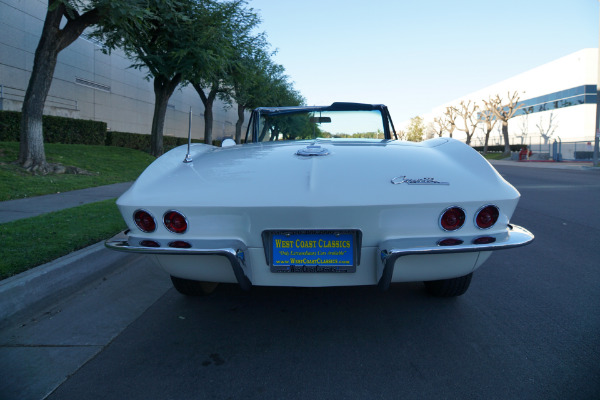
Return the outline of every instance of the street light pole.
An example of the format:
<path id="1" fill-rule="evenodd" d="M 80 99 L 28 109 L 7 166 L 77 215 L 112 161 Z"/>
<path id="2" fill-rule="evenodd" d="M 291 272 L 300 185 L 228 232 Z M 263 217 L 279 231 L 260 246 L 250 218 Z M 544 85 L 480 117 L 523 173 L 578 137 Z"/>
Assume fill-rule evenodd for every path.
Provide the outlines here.
<path id="1" fill-rule="evenodd" d="M 599 167 L 599 157 L 600 125 L 600 31 L 599 33 L 598 56 L 597 66 L 598 68 L 597 74 L 596 104 L 596 113 L 595 139 L 593 158 L 593 163 L 594 167 Z"/>

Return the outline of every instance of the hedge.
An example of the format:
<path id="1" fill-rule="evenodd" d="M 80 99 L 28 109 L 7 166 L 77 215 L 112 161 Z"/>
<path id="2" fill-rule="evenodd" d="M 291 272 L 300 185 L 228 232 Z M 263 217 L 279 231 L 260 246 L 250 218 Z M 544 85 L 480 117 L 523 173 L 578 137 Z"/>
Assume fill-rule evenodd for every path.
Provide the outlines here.
<path id="1" fill-rule="evenodd" d="M 45 143 L 81 144 L 92 145 L 101 145 L 123 147 L 149 152 L 150 148 L 150 135 L 112 131 L 107 131 L 107 126 L 105 122 L 69 118 L 43 115 L 43 134 Z M 0 111 L 0 141 L 20 141 L 20 129 L 21 113 L 12 111 Z M 180 145 L 187 144 L 187 138 L 163 136 L 163 145 L 165 152 Z M 203 141 L 194 139 L 192 141 L 198 143 Z"/>
<path id="2" fill-rule="evenodd" d="M 150 135 L 113 131 L 107 132 L 106 145 L 111 146 L 124 147 L 149 152 L 151 147 Z M 165 152 L 171 149 L 181 145 L 187 144 L 188 139 L 183 137 L 163 136 L 163 147 Z M 192 139 L 192 142 L 199 143 L 203 143 L 200 140 Z"/>
<path id="3" fill-rule="evenodd" d="M 488 152 L 504 152 L 504 145 L 491 145 L 493 146 L 488 146 Z M 520 151 L 521 149 L 524 145 L 510 145 L 511 152 Z M 481 152 L 484 150 L 484 146 L 473 146 L 473 148 L 477 151 Z"/>
<path id="4" fill-rule="evenodd" d="M 125 147 L 148 152 L 150 148 L 150 135 L 139 134 L 122 132 L 114 131 L 107 132 L 106 140 L 105 144 L 108 146 Z"/>
<path id="5" fill-rule="evenodd" d="M 106 141 L 106 132 L 107 126 L 105 122 L 44 115 L 42 120 L 43 126 L 43 130 L 44 142 L 49 143 L 77 144 L 96 145 L 104 145 Z M 0 141 L 20 141 L 20 127 L 21 113 L 12 111 L 0 111 Z"/>
<path id="6" fill-rule="evenodd" d="M 4 111 L 0 111 L 0 141 L 19 141 L 20 135 L 20 126 L 21 114 L 20 112 Z"/>

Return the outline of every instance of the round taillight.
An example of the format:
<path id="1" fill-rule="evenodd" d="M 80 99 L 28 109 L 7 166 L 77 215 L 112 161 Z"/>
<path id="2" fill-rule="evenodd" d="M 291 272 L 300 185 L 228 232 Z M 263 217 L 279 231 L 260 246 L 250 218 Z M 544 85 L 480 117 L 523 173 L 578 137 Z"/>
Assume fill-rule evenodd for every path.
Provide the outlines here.
<path id="1" fill-rule="evenodd" d="M 137 227 L 142 231 L 148 233 L 154 232 L 156 228 L 156 223 L 154 217 L 148 212 L 144 210 L 137 210 L 134 214 L 134 220 Z"/>
<path id="2" fill-rule="evenodd" d="M 478 228 L 482 229 L 486 229 L 490 228 L 497 222 L 499 215 L 499 211 L 497 207 L 493 205 L 488 205 L 481 208 L 477 213 L 475 218 L 475 222 Z"/>
<path id="3" fill-rule="evenodd" d="M 463 226 L 465 219 L 465 213 L 463 209 L 459 207 L 450 207 L 443 212 L 440 218 L 440 225 L 444 231 L 453 231 L 457 230 Z"/>
<path id="4" fill-rule="evenodd" d="M 171 232 L 180 234 L 184 233 L 187 229 L 187 221 L 185 217 L 180 213 L 172 210 L 164 214 L 163 220 L 166 228 Z"/>

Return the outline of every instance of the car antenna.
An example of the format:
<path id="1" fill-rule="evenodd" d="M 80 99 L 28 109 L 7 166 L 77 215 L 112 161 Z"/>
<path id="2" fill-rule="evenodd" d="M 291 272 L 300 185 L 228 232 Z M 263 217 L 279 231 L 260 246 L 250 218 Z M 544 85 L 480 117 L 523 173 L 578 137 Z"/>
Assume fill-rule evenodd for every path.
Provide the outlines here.
<path id="1" fill-rule="evenodd" d="M 189 117 L 188 136 L 188 143 L 187 152 L 185 158 L 183 162 L 185 163 L 189 163 L 193 161 L 190 155 L 191 139 L 191 133 L 192 113 L 192 108 L 190 105 Z"/>

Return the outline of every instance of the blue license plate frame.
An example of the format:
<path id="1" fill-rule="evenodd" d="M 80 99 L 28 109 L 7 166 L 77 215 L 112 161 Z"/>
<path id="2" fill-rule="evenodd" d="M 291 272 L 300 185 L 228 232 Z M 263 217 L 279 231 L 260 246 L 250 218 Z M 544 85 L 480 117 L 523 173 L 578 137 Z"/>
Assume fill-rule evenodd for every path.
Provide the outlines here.
<path id="1" fill-rule="evenodd" d="M 267 247 L 267 257 L 271 272 L 327 273 L 354 273 L 358 264 L 360 243 L 360 236 L 357 230 L 321 230 L 317 231 L 268 231 L 264 243 Z"/>

